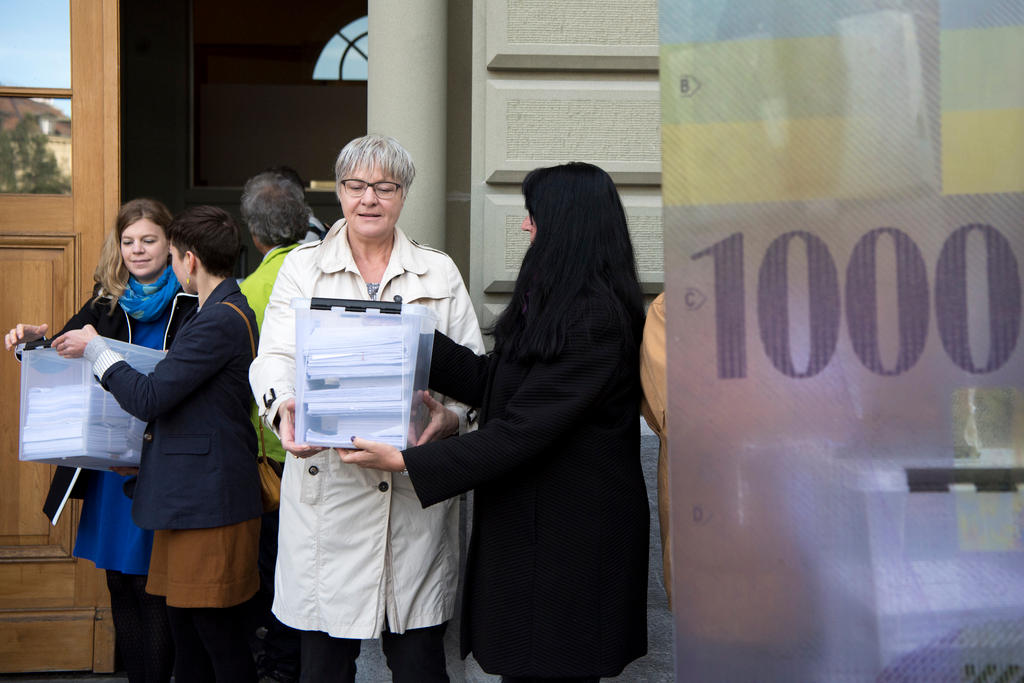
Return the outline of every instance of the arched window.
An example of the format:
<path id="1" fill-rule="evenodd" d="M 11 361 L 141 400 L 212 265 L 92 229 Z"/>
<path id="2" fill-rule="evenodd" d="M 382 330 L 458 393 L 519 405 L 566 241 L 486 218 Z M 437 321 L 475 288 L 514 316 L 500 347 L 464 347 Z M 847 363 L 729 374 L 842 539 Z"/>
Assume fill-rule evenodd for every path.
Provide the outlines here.
<path id="1" fill-rule="evenodd" d="M 316 80 L 332 80 L 363 81 L 367 80 L 368 68 L 368 18 L 364 16 L 345 26 L 327 42 L 320 54 L 315 65 L 312 78 Z"/>

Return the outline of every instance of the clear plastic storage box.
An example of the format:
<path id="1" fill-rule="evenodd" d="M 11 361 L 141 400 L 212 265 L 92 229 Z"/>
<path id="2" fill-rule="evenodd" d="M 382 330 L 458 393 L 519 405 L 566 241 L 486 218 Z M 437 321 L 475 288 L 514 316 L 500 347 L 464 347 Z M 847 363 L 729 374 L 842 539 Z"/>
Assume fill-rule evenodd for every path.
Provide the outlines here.
<path id="1" fill-rule="evenodd" d="M 146 424 L 127 413 L 118 405 L 114 397 L 102 387 L 92 372 L 91 364 L 83 358 L 67 359 L 61 357 L 52 348 L 36 348 L 22 351 L 19 460 L 102 470 L 122 466 L 137 466 L 140 459 L 143 435 Z M 128 363 L 141 372 L 149 373 L 166 354 L 161 351 L 108 339 L 111 349 L 123 355 Z"/>
<path id="2" fill-rule="evenodd" d="M 414 442 L 429 420 L 429 412 L 418 393 L 427 388 L 436 316 L 423 305 L 330 299 L 296 299 L 291 303 L 296 313 L 296 443 L 352 449 L 351 436 L 357 436 L 403 448 Z"/>

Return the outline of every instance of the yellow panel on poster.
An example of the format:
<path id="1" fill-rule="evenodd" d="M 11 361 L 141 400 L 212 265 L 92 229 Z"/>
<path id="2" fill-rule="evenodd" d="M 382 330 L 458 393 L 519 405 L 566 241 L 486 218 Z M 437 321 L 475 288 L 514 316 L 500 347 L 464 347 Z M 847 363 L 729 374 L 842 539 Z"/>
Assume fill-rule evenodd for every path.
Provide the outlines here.
<path id="1" fill-rule="evenodd" d="M 930 149 L 907 136 L 892 121 L 878 117 L 850 118 L 833 117 L 806 119 L 770 119 L 751 122 L 663 125 L 663 198 L 666 206 L 808 200 L 822 198 L 860 198 L 890 196 L 896 192 L 912 192 L 934 184 Z"/>
<path id="2" fill-rule="evenodd" d="M 944 112 L 942 116 L 942 140 L 943 195 L 1019 192 L 1024 191 L 1024 156 L 1020 152 L 1024 147 L 1024 109 L 958 111 Z"/>
<path id="3" fill-rule="evenodd" d="M 789 118 L 831 117 L 844 114 L 845 68 L 840 43 L 833 37 L 806 38 L 778 40 L 742 40 L 713 43 L 662 45 L 661 52 L 662 122 L 666 124 L 701 124 L 760 120 L 778 116 L 780 104 Z M 688 79 L 687 92 L 680 91 L 682 79 Z"/>

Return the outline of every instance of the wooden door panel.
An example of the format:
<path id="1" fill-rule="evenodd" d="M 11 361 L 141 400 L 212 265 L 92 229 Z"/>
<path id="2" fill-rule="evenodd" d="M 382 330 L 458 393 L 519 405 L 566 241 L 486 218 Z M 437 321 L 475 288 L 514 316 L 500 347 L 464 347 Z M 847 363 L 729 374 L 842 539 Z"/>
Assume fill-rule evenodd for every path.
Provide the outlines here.
<path id="1" fill-rule="evenodd" d="M 80 509 L 78 502 L 67 505 L 57 526 L 51 526 L 41 509 L 55 467 L 17 461 L 20 400 L 20 364 L 10 352 L 0 354 L 0 386 L 10 387 L 8 410 L 0 411 L 0 671 L 113 670 L 113 629 L 102 572 L 87 561 L 77 561 L 71 555 Z M 0 234 L 0 292 L 0 325 L 4 332 L 17 322 L 48 323 L 54 333 L 77 309 L 84 297 L 78 291 L 78 238 L 74 235 Z"/>
<path id="2" fill-rule="evenodd" d="M 12 561 L 8 560 L 0 563 L 0 616 L 7 610 L 46 609 L 75 605 L 75 582 L 76 562 L 72 559 L 42 563 L 37 560 Z"/>
<path id="3" fill-rule="evenodd" d="M 95 619 L 95 609 L 79 609 L 72 610 L 31 611 L 0 613 L 0 632 L 5 634 L 0 640 L 0 672 L 87 670 L 93 668 L 93 651 Z"/>
<path id="4" fill-rule="evenodd" d="M 71 58 L 71 89 L 57 94 L 71 98 L 72 196 L 0 194 L 0 328 L 4 333 L 17 322 L 47 322 L 54 332 L 74 313 L 91 291 L 92 276 L 106 229 L 112 225 L 119 205 L 119 141 L 120 135 L 118 65 L 118 0 L 70 0 Z M 7 393 L 0 416 L 0 672 L 76 670 L 113 671 L 114 661 L 113 629 L 104 574 L 90 562 L 71 557 L 81 505 L 77 501 L 67 504 L 57 527 L 51 527 L 41 510 L 54 467 L 17 460 L 20 392 L 20 364 L 7 351 L 0 351 L 0 384 Z M 48 97 L 46 92 L 0 86 L 0 95 L 15 97 Z"/>
<path id="5" fill-rule="evenodd" d="M 51 196 L 9 195 L 1 197 L 2 205 L 0 212 L 0 232 L 7 234 L 51 234 L 68 230 L 72 223 L 73 199 L 68 196 Z"/>
<path id="6" fill-rule="evenodd" d="M 75 236 L 0 236 L 0 291 L 6 292 L 0 303 L 0 317 L 5 331 L 18 322 L 45 323 L 58 328 L 74 313 L 75 249 Z M 51 534 L 50 525 L 41 510 L 54 467 L 32 463 L 21 463 L 17 460 L 20 392 L 11 391 L 10 410 L 0 412 L 0 537 L 4 538 L 0 550 L 0 560 L 4 557 L 5 546 L 49 545 Z M 0 357 L 0 386 L 20 388 L 20 364 L 11 353 L 4 352 Z"/>
<path id="7" fill-rule="evenodd" d="M 0 672 L 93 670 L 99 672 L 113 672 L 114 630 L 109 608 L 94 609 L 46 610 L 25 611 L 14 613 L 0 613 L 0 631 L 5 637 L 0 639 Z"/>

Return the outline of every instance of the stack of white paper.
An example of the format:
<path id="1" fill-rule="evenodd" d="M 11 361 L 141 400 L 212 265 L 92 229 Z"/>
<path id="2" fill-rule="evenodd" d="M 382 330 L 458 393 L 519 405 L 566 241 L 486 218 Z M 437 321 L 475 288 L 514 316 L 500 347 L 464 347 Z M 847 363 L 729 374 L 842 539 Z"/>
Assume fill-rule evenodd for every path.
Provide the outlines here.
<path id="1" fill-rule="evenodd" d="M 340 413 L 358 413 L 402 410 L 402 385 L 397 386 L 367 387 L 356 387 L 341 389 L 329 389 L 308 392 L 306 400 L 308 415 L 318 415 Z"/>
<path id="2" fill-rule="evenodd" d="M 118 406 L 115 399 L 99 385 L 86 386 L 40 387 L 30 388 L 27 394 L 26 416 L 21 435 L 23 456 L 27 457 L 61 453 L 71 454 L 81 452 L 120 454 L 130 449 L 129 434 L 133 422 L 138 422 Z"/>
<path id="3" fill-rule="evenodd" d="M 25 350 L 22 357 L 19 459 L 95 469 L 136 465 L 139 461 L 145 424 L 125 412 L 94 378 L 90 364 L 84 358 L 66 359 L 60 357 L 54 349 Z M 162 352 L 109 339 L 108 344 L 140 372 L 149 373 L 166 354 Z"/>
<path id="4" fill-rule="evenodd" d="M 307 386 L 303 399 L 307 426 L 304 437 L 305 442 L 321 445 L 350 446 L 349 437 L 356 435 L 402 447 L 405 442 L 405 429 L 403 425 L 404 390 L 410 366 L 405 340 L 406 330 L 399 324 L 378 325 L 324 326 L 313 329 L 305 343 L 304 363 Z"/>
<path id="5" fill-rule="evenodd" d="M 403 328 L 398 325 L 379 326 L 319 327 L 310 334 L 305 351 L 307 376 L 311 379 L 379 376 L 383 377 L 401 375 L 406 359 Z"/>
<path id="6" fill-rule="evenodd" d="M 404 448 L 420 434 L 429 420 L 429 412 L 423 409 L 417 393 L 427 389 L 431 350 L 437 318 L 427 307 L 416 304 L 402 304 L 400 313 L 360 306 L 347 307 L 348 303 L 297 299 L 292 301 L 296 326 L 296 441 L 324 447 L 352 448 L 351 437 L 358 436 Z"/>

